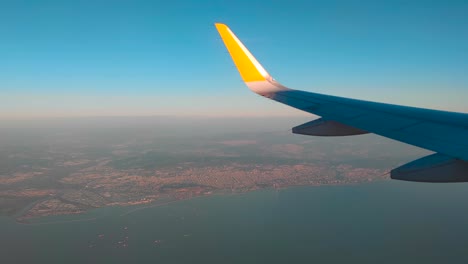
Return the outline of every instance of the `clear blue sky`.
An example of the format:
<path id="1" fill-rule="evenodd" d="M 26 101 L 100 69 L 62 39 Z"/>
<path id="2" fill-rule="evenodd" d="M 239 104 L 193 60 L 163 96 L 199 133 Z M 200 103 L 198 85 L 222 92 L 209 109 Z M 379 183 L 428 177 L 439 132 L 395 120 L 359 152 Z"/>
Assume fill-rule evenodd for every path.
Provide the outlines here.
<path id="1" fill-rule="evenodd" d="M 242 82 L 215 29 L 213 22 L 225 22 L 232 29 L 271 74 L 282 83 L 292 88 L 377 101 L 468 112 L 468 3 L 464 1 L 329 1 L 115 1 L 36 1 L 2 0 L 0 6 L 0 118 L 24 118 L 48 116 L 129 115 L 298 115 L 300 112 L 262 98 L 248 91 Z"/>

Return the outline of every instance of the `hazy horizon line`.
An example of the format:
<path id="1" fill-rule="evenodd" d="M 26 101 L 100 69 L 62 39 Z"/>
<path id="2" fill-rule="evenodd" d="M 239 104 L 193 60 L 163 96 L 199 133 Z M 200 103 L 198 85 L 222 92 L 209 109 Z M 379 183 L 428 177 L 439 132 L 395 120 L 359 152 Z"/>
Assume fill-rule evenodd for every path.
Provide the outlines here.
<path id="1" fill-rule="evenodd" d="M 315 115 L 306 113 L 300 113 L 295 115 L 287 114 L 263 115 L 262 114 L 256 115 L 205 115 L 201 114 L 185 115 L 178 114 L 144 115 L 78 115 L 56 116 L 46 116 L 42 115 L 38 116 L 20 116 L 10 117 L 0 116 L 0 121 L 27 121 L 50 120 L 79 119 L 88 119 L 121 118 L 174 118 L 179 119 L 183 118 L 196 119 L 219 119 L 223 118 L 236 119 L 243 119 L 274 118 L 294 118 L 315 117 Z"/>

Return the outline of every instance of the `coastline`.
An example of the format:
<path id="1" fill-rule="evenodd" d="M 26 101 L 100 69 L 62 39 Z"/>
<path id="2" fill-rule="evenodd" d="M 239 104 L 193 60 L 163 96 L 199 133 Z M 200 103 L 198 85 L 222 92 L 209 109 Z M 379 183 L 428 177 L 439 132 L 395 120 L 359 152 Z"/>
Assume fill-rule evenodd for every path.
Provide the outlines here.
<path id="1" fill-rule="evenodd" d="M 76 216 L 79 217 L 85 216 L 96 210 L 105 210 L 108 208 L 119 208 L 126 211 L 118 214 L 118 217 L 124 217 L 139 211 L 174 204 L 181 202 L 189 201 L 198 199 L 216 197 L 235 196 L 252 193 L 266 191 L 272 191 L 279 192 L 296 188 L 307 187 L 327 187 L 350 186 L 355 186 L 388 182 L 391 180 L 379 179 L 365 182 L 342 183 L 326 184 L 291 185 L 282 187 L 259 188 L 251 190 L 241 191 L 235 191 L 221 190 L 210 192 L 209 194 L 195 195 L 185 198 L 178 199 L 168 195 L 168 196 L 149 202 L 138 204 L 120 204 L 106 205 L 101 207 L 93 208 L 77 213 L 59 214 L 43 216 L 31 217 L 19 220 L 18 213 L 14 216 L 4 216 L 7 218 L 12 218 L 17 224 L 29 226 L 32 225 L 36 225 L 59 224 L 73 222 L 77 222 L 94 221 L 99 219 L 105 217 L 105 214 L 99 217 L 93 217 L 80 219 L 76 219 L 47 221 L 43 222 L 45 218 L 70 217 Z M 21 211 L 23 213 L 35 205 L 50 198 L 45 198 L 38 201 L 33 202 L 26 208 Z"/>

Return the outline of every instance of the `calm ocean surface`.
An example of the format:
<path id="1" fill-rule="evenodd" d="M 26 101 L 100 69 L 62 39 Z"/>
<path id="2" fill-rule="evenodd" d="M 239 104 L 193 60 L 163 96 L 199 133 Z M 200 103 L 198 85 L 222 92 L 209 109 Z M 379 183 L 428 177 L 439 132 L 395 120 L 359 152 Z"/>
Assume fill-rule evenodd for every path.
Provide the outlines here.
<path id="1" fill-rule="evenodd" d="M 391 181 L 344 186 L 295 187 L 278 191 L 267 190 L 235 195 L 221 195 L 199 198 L 138 210 L 133 207 L 111 207 L 94 210 L 84 215 L 42 218 L 33 225 L 18 224 L 12 218 L 0 218 L 0 263 L 7 263 L 332 263 L 468 263 L 468 184 L 423 184 Z"/>

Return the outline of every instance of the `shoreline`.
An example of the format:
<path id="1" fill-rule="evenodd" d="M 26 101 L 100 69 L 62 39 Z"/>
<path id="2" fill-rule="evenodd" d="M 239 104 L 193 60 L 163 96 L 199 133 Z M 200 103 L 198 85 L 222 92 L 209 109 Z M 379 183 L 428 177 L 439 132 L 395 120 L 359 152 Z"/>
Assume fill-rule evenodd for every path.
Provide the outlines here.
<path id="1" fill-rule="evenodd" d="M 273 187 L 269 188 L 261 188 L 252 190 L 237 192 L 223 192 L 223 190 L 209 194 L 189 197 L 190 198 L 177 199 L 166 201 L 161 201 L 155 200 L 148 205 L 113 205 L 94 208 L 80 213 L 72 214 L 73 213 L 65 214 L 61 214 L 42 216 L 33 217 L 25 219 L 26 221 L 18 220 L 18 216 L 10 216 L 14 220 L 15 223 L 22 225 L 36 225 L 59 224 L 71 222 L 76 222 L 95 221 L 105 216 L 80 219 L 75 219 L 46 222 L 40 222 L 41 218 L 50 217 L 65 217 L 74 215 L 79 216 L 79 215 L 83 216 L 93 210 L 96 210 L 113 207 L 128 208 L 131 210 L 127 211 L 118 215 L 121 218 L 142 210 L 164 206 L 176 203 L 195 199 L 222 196 L 227 196 L 238 195 L 261 191 L 271 191 L 275 190 L 276 192 L 292 188 L 307 187 L 326 187 L 349 186 L 354 186 L 359 185 L 386 182 L 389 180 L 374 180 L 369 182 L 353 183 L 329 184 L 292 185 L 278 188 Z M 42 199 L 27 206 L 28 207 L 20 211 L 23 212 L 38 203 L 48 199 Z M 40 220 L 36 224 L 27 220 Z M 130 209 L 130 208 L 134 206 L 137 208 Z M 8 218 L 8 216 L 4 216 Z"/>

